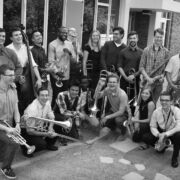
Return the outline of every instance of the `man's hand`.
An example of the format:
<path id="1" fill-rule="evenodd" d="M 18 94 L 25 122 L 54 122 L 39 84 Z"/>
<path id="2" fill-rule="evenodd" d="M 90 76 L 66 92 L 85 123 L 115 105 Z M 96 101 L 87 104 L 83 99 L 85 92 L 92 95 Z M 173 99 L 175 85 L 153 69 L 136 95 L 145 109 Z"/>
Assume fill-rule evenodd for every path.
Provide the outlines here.
<path id="1" fill-rule="evenodd" d="M 164 132 L 162 133 L 160 133 L 159 136 L 158 142 L 161 143 L 162 143 L 166 135 L 166 133 Z"/>
<path id="2" fill-rule="evenodd" d="M 37 89 L 41 88 L 42 84 L 42 80 L 40 79 L 39 78 L 36 82 L 35 86 Z"/>
<path id="3" fill-rule="evenodd" d="M 7 134 L 10 134 L 17 135 L 17 129 L 16 128 L 8 127 L 7 130 Z"/>
<path id="4" fill-rule="evenodd" d="M 22 133 L 21 132 L 20 124 L 18 122 L 15 127 L 15 129 L 16 129 L 18 133 Z"/>
<path id="5" fill-rule="evenodd" d="M 108 120 L 107 117 L 108 116 L 106 116 L 102 118 L 101 121 L 101 125 L 105 125 L 106 121 Z"/>
<path id="6" fill-rule="evenodd" d="M 135 76 L 133 75 L 129 75 L 126 79 L 129 83 L 133 84 L 135 79 Z"/>
<path id="7" fill-rule="evenodd" d="M 49 138 L 53 138 L 57 136 L 57 135 L 58 134 L 53 131 L 48 131 L 47 137 L 48 135 Z"/>
<path id="8" fill-rule="evenodd" d="M 150 83 L 150 85 L 154 83 L 155 82 L 154 78 L 149 78 L 147 79 L 148 83 L 149 85 Z"/>

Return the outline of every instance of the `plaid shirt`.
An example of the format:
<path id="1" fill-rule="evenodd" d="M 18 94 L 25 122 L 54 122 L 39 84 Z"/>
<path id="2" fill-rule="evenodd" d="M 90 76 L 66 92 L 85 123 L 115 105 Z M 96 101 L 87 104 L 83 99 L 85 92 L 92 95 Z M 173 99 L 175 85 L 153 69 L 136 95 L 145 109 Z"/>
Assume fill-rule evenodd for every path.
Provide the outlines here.
<path id="1" fill-rule="evenodd" d="M 67 105 L 65 101 L 65 96 L 68 96 L 68 100 L 71 104 L 72 106 L 75 102 L 76 98 L 74 99 L 71 98 L 69 92 L 70 91 L 63 91 L 65 92 L 60 92 L 57 97 L 56 102 L 59 108 L 60 113 L 65 115 L 67 113 L 71 110 L 67 108 Z M 78 108 L 80 105 L 79 106 L 80 102 L 79 98 L 78 96 L 78 101 L 76 109 L 76 110 L 80 109 Z"/>
<path id="2" fill-rule="evenodd" d="M 139 69 L 144 69 L 149 76 L 153 70 L 154 71 L 157 67 L 168 59 L 170 55 L 168 49 L 166 49 L 166 48 L 162 46 L 163 47 L 159 47 L 159 51 L 158 49 L 157 54 L 156 52 L 153 45 L 145 48 L 141 57 L 141 59 Z M 165 65 L 157 71 L 154 75 L 155 76 L 162 74 L 165 68 Z"/>

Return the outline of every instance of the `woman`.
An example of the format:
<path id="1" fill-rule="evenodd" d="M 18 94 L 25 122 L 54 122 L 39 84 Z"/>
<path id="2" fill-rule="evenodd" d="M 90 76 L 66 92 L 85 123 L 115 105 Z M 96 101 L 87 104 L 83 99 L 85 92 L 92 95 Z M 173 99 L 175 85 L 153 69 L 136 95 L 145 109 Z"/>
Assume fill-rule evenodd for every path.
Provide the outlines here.
<path id="1" fill-rule="evenodd" d="M 88 43 L 85 45 L 84 49 L 83 56 L 83 73 L 85 76 L 89 76 L 92 80 L 92 87 L 94 90 L 96 86 L 99 79 L 100 65 L 100 60 L 101 48 L 100 43 L 101 45 L 100 38 L 100 32 L 96 30 L 94 30 L 91 34 Z M 89 73 L 88 71 L 89 69 Z"/>
<path id="2" fill-rule="evenodd" d="M 135 127 L 135 131 L 132 138 L 134 142 L 139 142 L 143 141 L 143 138 L 145 134 L 150 132 L 150 127 L 149 125 L 152 114 L 155 109 L 155 105 L 152 99 L 152 94 L 150 89 L 149 88 L 145 88 L 144 90 L 143 88 L 141 95 L 141 99 L 140 104 L 138 108 L 135 112 L 135 116 L 136 117 L 132 118 L 132 122 L 134 123 Z M 140 149 L 147 149 L 148 147 L 148 145 L 146 144 L 142 144 L 144 145 L 140 146 Z"/>

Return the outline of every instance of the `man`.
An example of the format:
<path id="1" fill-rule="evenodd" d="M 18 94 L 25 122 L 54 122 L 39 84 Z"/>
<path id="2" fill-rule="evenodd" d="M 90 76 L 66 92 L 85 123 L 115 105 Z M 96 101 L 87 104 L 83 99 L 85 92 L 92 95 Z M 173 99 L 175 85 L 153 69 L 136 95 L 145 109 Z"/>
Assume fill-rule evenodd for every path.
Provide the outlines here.
<path id="1" fill-rule="evenodd" d="M 68 41 L 67 40 L 67 36 L 68 30 L 66 27 L 62 27 L 58 29 L 58 35 L 57 39 L 53 41 L 49 44 L 48 53 L 48 58 L 50 62 L 53 61 L 59 61 L 59 66 L 63 67 L 61 68 L 63 72 L 64 77 L 62 83 L 63 83 L 63 87 L 62 88 L 58 88 L 55 84 L 56 80 L 55 78 L 51 76 L 51 80 L 53 92 L 52 105 L 53 107 L 55 103 L 55 100 L 59 92 L 59 91 L 63 91 L 67 90 L 68 86 L 68 82 L 70 78 L 70 62 L 72 59 L 73 58 L 75 59 L 75 54 L 72 43 Z M 70 58 L 65 60 L 61 57 L 64 55 L 64 49 L 68 49 L 72 56 L 72 58 Z"/>
<path id="2" fill-rule="evenodd" d="M 34 119 L 29 117 L 45 118 L 46 119 L 54 120 L 54 114 L 51 108 L 50 101 L 48 100 L 49 98 L 49 94 L 47 88 L 43 87 L 38 90 L 38 97 L 26 108 L 24 112 L 23 119 L 25 121 L 26 127 L 26 131 L 25 128 L 22 132 L 23 137 L 24 137 L 29 145 L 35 145 L 37 151 L 44 149 L 52 150 L 53 151 L 58 150 L 58 147 L 54 146 L 54 145 L 56 141 L 55 134 L 53 128 L 53 124 L 47 125 L 49 124 L 43 121 Z M 28 157 L 32 157 L 33 154 L 29 155 L 27 153 L 26 149 L 22 146 L 23 154 Z M 43 133 L 43 129 L 48 131 Z"/>
<path id="3" fill-rule="evenodd" d="M 4 47 L 4 45 L 6 37 L 6 33 L 4 29 L 2 28 L 0 28 L 0 56 L 1 58 L 0 65 L 5 64 L 10 64 L 8 65 L 14 68 L 15 66 L 15 80 L 18 81 L 20 80 L 20 77 L 22 73 L 22 67 L 15 52 L 8 48 Z"/>
<path id="4" fill-rule="evenodd" d="M 17 93 L 14 85 L 13 87 L 12 85 L 15 79 L 15 75 L 14 70 L 6 64 L 4 64 L 0 66 L 0 116 L 0 132 L 1 156 L 3 157 L 1 170 L 4 175 L 9 179 L 15 179 L 16 177 L 15 173 L 11 167 L 15 154 L 18 148 L 18 145 L 11 139 L 7 136 L 7 134 L 14 135 L 18 135 L 16 134 L 20 132 L 20 116 L 18 108 L 18 100 Z M 7 127 L 3 121 L 7 122 L 11 127 Z M 13 123 L 15 120 L 15 127 L 13 127 Z"/>
<path id="5" fill-rule="evenodd" d="M 138 76 L 140 72 L 139 71 L 139 65 L 142 53 L 142 49 L 138 48 L 137 42 L 138 44 L 138 35 L 136 31 L 133 31 L 128 34 L 128 47 L 122 50 L 119 55 L 118 68 L 119 71 L 121 76 L 122 76 L 121 79 L 120 85 L 121 83 L 121 88 L 128 94 L 130 101 L 135 95 L 134 90 L 136 87 L 136 91 L 138 94 L 138 88 L 139 82 L 138 84 L 139 79 Z M 127 88 L 131 89 L 130 90 L 129 93 Z M 136 85 L 135 83 L 136 81 Z M 132 90 L 133 88 L 133 92 Z"/>
<path id="6" fill-rule="evenodd" d="M 162 29 L 156 29 L 154 32 L 154 40 L 153 45 L 150 46 L 145 48 L 142 55 L 140 63 L 140 70 L 144 78 L 147 82 L 147 84 L 151 86 L 152 90 L 153 98 L 154 102 L 156 103 L 158 99 L 162 89 L 162 84 L 164 76 L 165 75 L 163 75 L 166 64 L 168 62 L 169 56 L 169 51 L 164 47 L 163 46 L 163 39 L 164 33 Z M 158 67 L 161 66 L 160 68 Z M 152 74 L 153 71 L 153 76 Z"/>
<path id="7" fill-rule="evenodd" d="M 42 83 L 46 88 L 48 85 L 48 77 L 46 73 L 47 72 L 45 72 L 41 70 L 45 68 L 45 66 L 48 62 L 47 56 L 46 56 L 44 48 L 42 46 L 42 35 L 40 31 L 38 30 L 36 30 L 32 32 L 32 36 L 33 48 L 31 50 L 33 57 L 35 61 L 38 66 L 39 74 L 40 72 L 41 79 L 43 79 L 46 81 Z"/>
<path id="8" fill-rule="evenodd" d="M 35 63 L 31 53 L 30 54 L 32 62 L 32 67 L 28 67 L 30 66 L 29 63 L 28 54 L 26 45 L 23 43 L 23 39 L 21 31 L 19 28 L 12 29 L 10 36 L 11 34 L 10 40 L 11 38 L 12 43 L 9 45 L 7 47 L 13 50 L 16 54 L 23 68 L 23 76 L 25 77 L 24 81 L 19 84 L 17 84 L 18 95 L 19 103 L 19 110 L 21 115 L 23 115 L 24 110 L 32 101 L 35 97 L 35 93 L 33 93 L 33 90 L 36 88 L 40 88 L 42 84 L 41 82 L 41 78 L 39 73 L 37 64 Z M 30 68 L 31 68 L 35 75 L 37 80 L 38 81 L 34 82 L 35 84 L 32 83 Z"/>
<path id="9" fill-rule="evenodd" d="M 162 92 L 160 96 L 161 107 L 158 108 L 153 112 L 152 117 L 150 123 L 151 134 L 147 135 L 144 137 L 144 141 L 148 144 L 153 145 L 157 142 L 161 144 L 164 140 L 166 138 L 170 139 L 173 145 L 173 153 L 172 157 L 171 166 L 175 168 L 178 167 L 178 159 L 180 147 L 180 109 L 172 105 L 172 96 L 167 92 Z M 161 152 L 165 152 L 166 147 L 161 151 Z"/>
<path id="10" fill-rule="evenodd" d="M 103 126 L 103 127 L 100 133 L 100 137 L 102 134 L 103 136 L 107 135 L 113 130 L 121 131 L 122 138 L 123 140 L 126 132 L 126 128 L 123 125 L 124 121 L 128 119 L 128 98 L 125 92 L 125 91 L 120 88 L 119 87 L 119 77 L 115 74 L 113 74 L 108 77 L 107 89 L 106 87 L 103 91 L 102 91 L 99 93 L 98 98 L 105 97 L 103 98 L 107 100 L 104 100 L 104 112 L 102 116 L 101 123 Z"/>
<path id="11" fill-rule="evenodd" d="M 71 136 L 75 138 L 79 138 L 79 133 L 81 113 L 77 112 L 79 104 L 79 81 L 75 80 L 72 80 L 69 85 L 69 90 L 67 91 L 60 92 L 57 97 L 55 106 L 54 111 L 55 115 L 55 119 L 59 121 L 64 121 L 68 119 L 71 119 L 72 121 L 72 127 L 70 131 L 69 132 L 65 132 L 61 127 L 55 125 L 54 128 L 57 133 L 63 134 Z"/>
<path id="12" fill-rule="evenodd" d="M 117 69 L 118 57 L 121 50 L 125 48 L 126 46 L 123 42 L 122 44 L 122 40 L 124 36 L 124 29 L 121 27 L 115 27 L 113 30 L 113 41 L 109 41 L 105 43 L 102 49 L 101 56 L 101 69 L 111 71 L 112 67 L 112 64 L 115 68 L 116 71 Z"/>

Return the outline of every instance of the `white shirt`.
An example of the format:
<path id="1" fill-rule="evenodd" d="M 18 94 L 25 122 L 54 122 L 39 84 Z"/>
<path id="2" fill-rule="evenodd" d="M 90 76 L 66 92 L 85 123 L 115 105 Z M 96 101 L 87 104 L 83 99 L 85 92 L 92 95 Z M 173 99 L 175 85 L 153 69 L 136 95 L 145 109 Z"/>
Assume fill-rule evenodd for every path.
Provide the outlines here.
<path id="1" fill-rule="evenodd" d="M 16 49 L 13 43 L 10 44 L 6 47 L 9 48 L 13 50 L 17 55 L 19 60 L 22 67 L 25 67 L 28 62 L 28 58 L 27 49 L 26 45 L 24 44 L 21 45 L 20 49 Z M 34 60 L 31 51 L 30 53 L 32 61 L 32 65 L 33 67 L 37 66 L 37 65 Z"/>

